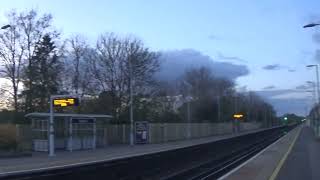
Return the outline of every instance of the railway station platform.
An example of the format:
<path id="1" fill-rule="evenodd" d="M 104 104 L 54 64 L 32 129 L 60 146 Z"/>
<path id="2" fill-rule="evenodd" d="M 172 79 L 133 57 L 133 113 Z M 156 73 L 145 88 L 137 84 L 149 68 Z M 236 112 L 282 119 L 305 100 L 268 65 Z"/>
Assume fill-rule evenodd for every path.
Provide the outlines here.
<path id="1" fill-rule="evenodd" d="M 65 151 L 56 151 L 56 156 L 52 157 L 48 157 L 48 154 L 44 152 L 37 152 L 33 153 L 32 157 L 6 158 L 0 159 L 0 178 L 7 175 L 20 173 L 27 172 L 35 172 L 48 169 L 58 169 L 62 168 L 88 164 L 101 162 L 105 162 L 113 160 L 142 155 L 149 154 L 181 148 L 190 146 L 212 142 L 219 140 L 231 138 L 233 137 L 261 131 L 262 129 L 258 130 L 255 130 L 233 134 L 214 136 L 210 137 L 187 140 L 171 142 L 159 144 L 149 144 L 129 146 L 130 145 L 115 145 L 100 149 L 75 151 L 71 152 Z"/>
<path id="2" fill-rule="evenodd" d="M 276 179 L 279 180 L 288 180 L 286 179 L 295 180 L 320 180 L 320 173 L 319 169 L 320 165 L 320 143 L 319 139 L 316 139 L 314 132 L 311 128 L 306 127 L 302 129 L 300 135 L 280 170 Z"/>
<path id="3" fill-rule="evenodd" d="M 305 124 L 293 130 L 258 154 L 219 179 L 232 180 L 237 180 L 241 179 L 252 180 L 301 180 L 303 179 L 308 180 L 320 180 L 320 172 L 317 167 L 320 167 L 320 141 L 316 139 L 313 129 Z"/>

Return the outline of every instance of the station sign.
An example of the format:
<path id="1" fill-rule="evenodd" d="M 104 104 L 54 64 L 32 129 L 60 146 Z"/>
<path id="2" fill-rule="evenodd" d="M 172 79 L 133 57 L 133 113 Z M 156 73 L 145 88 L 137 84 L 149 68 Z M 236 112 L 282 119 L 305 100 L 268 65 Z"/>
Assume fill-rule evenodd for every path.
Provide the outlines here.
<path id="1" fill-rule="evenodd" d="M 53 99 L 53 106 L 56 107 L 63 107 L 74 106 L 78 106 L 79 104 L 79 99 L 77 98 L 56 98 L 58 99 Z"/>
<path id="2" fill-rule="evenodd" d="M 72 118 L 72 123 L 75 124 L 93 124 L 95 120 L 94 118 Z"/>
<path id="3" fill-rule="evenodd" d="M 135 123 L 135 140 L 136 144 L 144 144 L 148 143 L 149 129 L 149 123 L 146 121 L 138 121 L 136 122 Z"/>

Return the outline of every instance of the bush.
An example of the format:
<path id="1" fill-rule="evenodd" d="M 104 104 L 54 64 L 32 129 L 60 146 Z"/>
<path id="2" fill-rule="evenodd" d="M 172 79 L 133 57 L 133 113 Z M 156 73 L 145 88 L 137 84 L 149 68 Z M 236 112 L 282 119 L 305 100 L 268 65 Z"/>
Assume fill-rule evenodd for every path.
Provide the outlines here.
<path id="1" fill-rule="evenodd" d="M 0 111 L 0 123 L 6 123 L 23 124 L 27 123 L 29 122 L 24 119 L 24 113 L 20 112 L 16 112 L 7 110 L 4 110 Z"/>
<path id="2" fill-rule="evenodd" d="M 16 150 L 18 142 L 17 144 L 16 130 L 16 126 L 12 124 L 0 124 L 0 150 Z"/>

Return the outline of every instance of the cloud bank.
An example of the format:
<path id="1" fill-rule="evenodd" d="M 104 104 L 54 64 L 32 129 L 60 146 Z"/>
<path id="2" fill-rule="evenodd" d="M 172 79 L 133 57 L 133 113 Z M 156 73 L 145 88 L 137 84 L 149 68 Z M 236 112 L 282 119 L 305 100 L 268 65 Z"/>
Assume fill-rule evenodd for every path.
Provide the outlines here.
<path id="1" fill-rule="evenodd" d="M 263 88 L 265 90 L 269 90 L 277 88 L 273 85 L 269 85 L 271 86 L 267 86 Z"/>
<path id="2" fill-rule="evenodd" d="M 263 67 L 262 68 L 262 69 L 267 70 L 280 70 L 281 68 L 282 67 L 278 64 L 274 64 L 270 65 L 267 65 Z"/>
<path id="3" fill-rule="evenodd" d="M 192 68 L 198 68 L 204 66 L 211 69 L 214 75 L 218 77 L 222 77 L 233 80 L 237 79 L 239 77 L 244 76 L 249 74 L 249 71 L 246 65 L 238 65 L 227 62 L 219 62 L 215 61 L 210 57 L 201 53 L 201 52 L 191 49 L 185 49 L 183 50 L 179 50 L 167 51 L 161 52 L 160 63 L 161 61 L 160 71 L 156 75 L 157 79 L 169 81 L 175 80 L 181 77 L 186 70 Z"/>
<path id="4" fill-rule="evenodd" d="M 313 101 L 313 100 L 307 97 L 307 93 L 302 93 L 301 90 L 287 89 L 281 89 L 277 90 L 266 90 L 256 91 L 256 93 L 262 97 L 268 102 L 273 105 L 273 106 L 277 112 L 278 116 L 287 113 L 295 113 L 299 115 L 305 115 L 306 113 L 307 108 L 310 108 L 310 106 Z"/>

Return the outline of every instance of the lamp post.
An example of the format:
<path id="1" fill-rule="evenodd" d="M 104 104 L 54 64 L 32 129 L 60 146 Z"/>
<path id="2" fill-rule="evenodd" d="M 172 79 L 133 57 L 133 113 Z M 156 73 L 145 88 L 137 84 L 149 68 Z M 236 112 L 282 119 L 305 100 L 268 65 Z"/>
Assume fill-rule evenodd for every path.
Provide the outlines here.
<path id="1" fill-rule="evenodd" d="M 317 102 L 316 91 L 316 87 L 315 83 L 311 81 L 308 81 L 306 82 L 312 86 L 312 90 L 308 90 L 307 92 L 312 92 L 313 98 L 315 105 Z"/>
<path id="2" fill-rule="evenodd" d="M 2 26 L 1 29 L 3 30 L 11 27 L 11 25 L 7 24 L 9 25 Z"/>
<path id="3" fill-rule="evenodd" d="M 319 23 L 309 23 L 311 24 L 307 24 L 303 26 L 303 28 L 307 28 L 314 27 L 320 25 Z"/>
<path id="4" fill-rule="evenodd" d="M 54 98 L 58 97 L 57 96 L 51 95 L 50 98 L 50 109 L 49 126 L 49 140 L 48 138 L 49 142 L 49 156 L 55 156 L 54 138 L 54 115 L 53 102 Z"/>
<path id="5" fill-rule="evenodd" d="M 318 65 L 309 65 L 306 67 L 316 67 L 317 79 L 317 87 L 318 101 L 318 105 L 320 102 L 320 97 L 319 82 L 318 69 Z M 320 25 L 320 23 L 309 23 L 311 24 L 304 25 L 303 28 L 309 28 L 313 27 L 318 26 Z M 318 122 L 319 124 L 319 120 L 317 117 L 315 123 L 316 133 L 318 137 L 319 131 L 319 127 Z M 318 115 L 318 113 L 315 114 Z"/>
<path id="6" fill-rule="evenodd" d="M 183 81 L 183 82 L 187 87 L 187 89 L 188 95 L 186 99 L 187 101 L 187 138 L 191 138 L 191 109 L 190 104 L 192 100 L 191 91 L 192 85 L 186 81 Z"/>
<path id="7" fill-rule="evenodd" d="M 319 69 L 318 65 L 308 65 L 305 67 L 315 67 L 316 71 L 316 76 L 317 90 L 317 103 L 320 103 L 320 95 L 319 80 L 319 70 L 317 69 Z"/>
<path id="8" fill-rule="evenodd" d="M 217 97 L 218 113 L 218 122 L 221 122 L 221 98 L 219 94 Z"/>
<path id="9" fill-rule="evenodd" d="M 307 65 L 307 67 L 316 67 L 316 71 L 317 85 L 317 93 L 318 97 L 317 99 L 318 101 L 316 102 L 320 103 L 320 97 L 319 82 L 319 74 L 318 65 Z M 318 26 L 320 25 L 320 23 L 311 23 L 304 25 L 303 28 L 309 28 L 313 27 Z"/>

